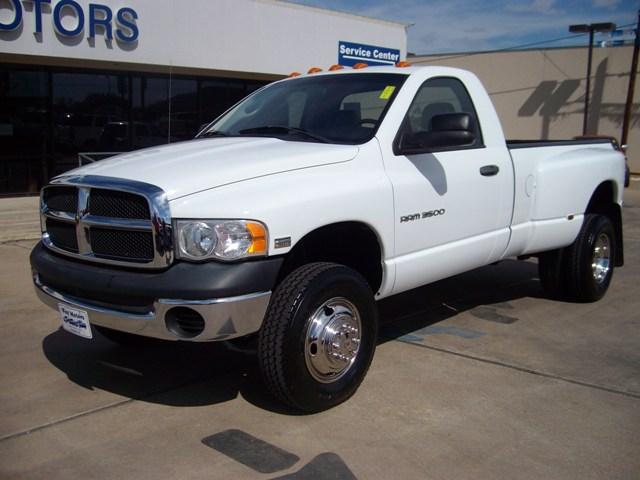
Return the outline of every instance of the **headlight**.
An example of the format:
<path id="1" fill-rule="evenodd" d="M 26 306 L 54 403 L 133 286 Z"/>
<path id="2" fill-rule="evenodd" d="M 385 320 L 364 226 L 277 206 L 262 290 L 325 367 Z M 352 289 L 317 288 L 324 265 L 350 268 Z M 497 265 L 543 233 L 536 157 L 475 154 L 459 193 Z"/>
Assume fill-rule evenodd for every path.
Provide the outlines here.
<path id="1" fill-rule="evenodd" d="M 178 250 L 177 254 L 179 258 L 191 260 L 202 260 L 214 258 L 224 260 L 234 260 L 251 256 L 266 255 L 268 245 L 268 233 L 266 227 L 261 222 L 241 220 L 177 220 L 176 225 L 176 230 Z"/>

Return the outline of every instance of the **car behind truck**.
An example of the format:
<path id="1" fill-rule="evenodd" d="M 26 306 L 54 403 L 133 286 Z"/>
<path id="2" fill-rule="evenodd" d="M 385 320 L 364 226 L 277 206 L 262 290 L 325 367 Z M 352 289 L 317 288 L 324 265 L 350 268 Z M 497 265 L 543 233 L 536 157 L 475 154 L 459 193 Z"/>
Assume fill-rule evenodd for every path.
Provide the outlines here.
<path id="1" fill-rule="evenodd" d="M 610 140 L 550 141 L 506 141 L 493 104 L 477 77 L 468 71 L 439 67 L 375 67 L 305 75 L 272 83 L 239 102 L 190 141 L 131 152 L 54 177 L 41 193 L 42 239 L 30 254 L 35 288 L 42 301 L 60 312 L 63 328 L 90 339 L 96 331 L 119 343 L 133 343 L 142 337 L 186 341 L 224 341 L 256 335 L 258 359 L 266 386 L 280 401 L 303 411 L 321 411 L 346 400 L 356 391 L 370 366 L 377 340 L 377 300 L 510 257 L 538 256 L 541 285 L 552 296 L 586 303 L 600 299 L 608 289 L 615 267 L 624 265 L 621 208 L 626 158 Z"/>

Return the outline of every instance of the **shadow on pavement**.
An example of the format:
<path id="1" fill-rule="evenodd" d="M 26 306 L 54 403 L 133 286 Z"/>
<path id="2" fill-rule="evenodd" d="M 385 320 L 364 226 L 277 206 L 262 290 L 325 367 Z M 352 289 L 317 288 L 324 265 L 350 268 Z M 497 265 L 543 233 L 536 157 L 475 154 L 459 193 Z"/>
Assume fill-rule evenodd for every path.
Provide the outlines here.
<path id="1" fill-rule="evenodd" d="M 144 348 L 119 346 L 107 340 L 94 330 L 94 340 L 86 340 L 68 333 L 61 329 L 45 337 L 42 346 L 45 355 L 52 364 L 65 373 L 71 381 L 88 389 L 99 389 L 137 400 L 174 406 L 205 406 L 229 401 L 241 394 L 247 401 L 261 408 L 278 413 L 293 415 L 301 413 L 282 406 L 267 393 L 259 374 L 256 357 L 250 352 L 238 351 L 222 343 L 154 342 Z M 379 343 L 381 344 L 455 316 L 460 312 L 498 303 L 503 304 L 522 297 L 540 297 L 542 293 L 537 277 L 537 265 L 530 262 L 505 261 L 497 265 L 482 268 L 383 300 L 379 303 L 381 324 Z"/>
<path id="2" fill-rule="evenodd" d="M 487 266 L 379 301 L 380 327 L 378 344 L 382 344 L 441 322 L 466 311 L 481 319 L 506 324 L 513 323 L 519 319 L 500 313 L 511 308 L 510 302 L 525 297 L 544 298 L 545 295 L 538 279 L 537 263 L 528 261 L 506 260 L 495 265 Z"/>

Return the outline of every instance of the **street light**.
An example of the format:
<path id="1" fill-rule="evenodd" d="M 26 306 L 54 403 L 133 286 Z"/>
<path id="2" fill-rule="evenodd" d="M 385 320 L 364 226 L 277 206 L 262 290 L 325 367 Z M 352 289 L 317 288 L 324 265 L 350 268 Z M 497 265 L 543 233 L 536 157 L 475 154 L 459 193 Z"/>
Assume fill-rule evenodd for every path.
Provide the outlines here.
<path id="1" fill-rule="evenodd" d="M 595 32 L 609 32 L 616 29 L 616 25 L 613 23 L 595 23 L 591 24 L 585 24 L 571 25 L 569 28 L 569 32 L 574 33 L 589 33 L 588 56 L 585 103 L 583 125 L 583 135 L 587 135 L 587 127 L 589 108 L 590 82 L 592 63 L 593 41 Z"/>

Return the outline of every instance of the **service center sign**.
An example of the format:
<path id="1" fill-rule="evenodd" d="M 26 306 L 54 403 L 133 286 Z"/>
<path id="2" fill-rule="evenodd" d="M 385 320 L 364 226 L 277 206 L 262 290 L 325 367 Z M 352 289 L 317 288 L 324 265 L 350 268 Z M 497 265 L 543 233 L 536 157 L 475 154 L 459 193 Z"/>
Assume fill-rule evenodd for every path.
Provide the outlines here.
<path id="1" fill-rule="evenodd" d="M 365 63 L 371 66 L 378 65 L 394 65 L 400 61 L 400 50 L 390 48 L 339 41 L 338 56 L 338 64 L 345 66 L 352 66 L 358 63 Z"/>

